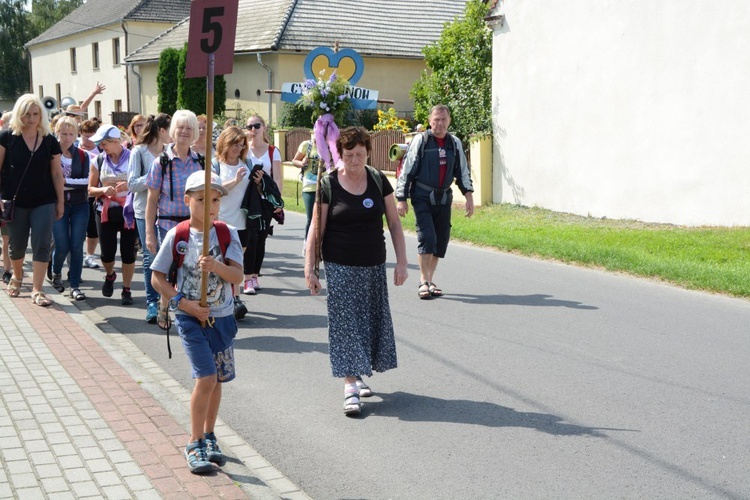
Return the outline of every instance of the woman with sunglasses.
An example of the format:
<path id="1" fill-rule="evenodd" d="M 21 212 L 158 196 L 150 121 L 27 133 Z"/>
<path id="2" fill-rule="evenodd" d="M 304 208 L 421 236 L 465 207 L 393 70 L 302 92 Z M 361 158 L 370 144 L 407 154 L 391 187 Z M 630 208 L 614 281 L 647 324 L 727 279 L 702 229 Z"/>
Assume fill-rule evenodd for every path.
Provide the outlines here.
<path id="1" fill-rule="evenodd" d="M 270 145 L 267 133 L 267 127 L 263 118 L 255 113 L 248 117 L 245 132 L 249 140 L 249 147 L 247 155 L 247 164 L 252 165 L 262 165 L 262 171 L 257 171 L 253 176 L 252 181 L 259 185 L 265 172 L 277 185 L 281 194 L 283 187 L 281 164 L 281 155 L 278 149 Z M 261 218 L 248 220 L 247 225 L 249 236 L 247 247 L 244 257 L 244 264 L 245 272 L 249 274 L 249 279 L 246 279 L 243 288 L 243 293 L 253 295 L 261 288 L 258 281 L 258 277 L 265 255 L 266 238 L 274 232 L 271 224 L 273 209 L 269 207 Z"/>

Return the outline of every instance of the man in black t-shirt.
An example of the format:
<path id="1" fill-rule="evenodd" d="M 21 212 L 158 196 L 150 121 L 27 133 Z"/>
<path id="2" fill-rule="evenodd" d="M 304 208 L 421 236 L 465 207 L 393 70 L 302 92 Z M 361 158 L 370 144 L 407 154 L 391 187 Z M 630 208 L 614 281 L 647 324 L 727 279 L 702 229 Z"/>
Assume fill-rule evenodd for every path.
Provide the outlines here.
<path id="1" fill-rule="evenodd" d="M 450 187 L 454 179 L 466 200 L 465 208 L 467 217 L 471 217 L 474 209 L 473 198 L 473 188 L 470 175 L 470 171 L 460 140 L 447 132 L 450 122 L 450 113 L 445 105 L 437 105 L 432 108 L 429 119 L 431 129 L 412 140 L 403 163 L 403 169 L 397 183 L 395 194 L 398 214 L 402 217 L 408 212 L 407 198 L 411 198 L 415 214 L 418 240 L 418 261 L 421 275 L 418 293 L 421 299 L 442 296 L 443 292 L 432 280 L 439 259 L 445 256 L 450 235 L 452 192 Z"/>

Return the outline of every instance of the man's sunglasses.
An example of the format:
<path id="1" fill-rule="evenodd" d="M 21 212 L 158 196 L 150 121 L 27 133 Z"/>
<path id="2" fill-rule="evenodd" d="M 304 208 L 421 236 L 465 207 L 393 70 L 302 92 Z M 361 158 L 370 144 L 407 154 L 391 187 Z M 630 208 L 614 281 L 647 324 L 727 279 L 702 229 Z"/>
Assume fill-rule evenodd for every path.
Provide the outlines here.
<path id="1" fill-rule="evenodd" d="M 260 129 L 262 125 L 260 122 L 259 122 L 252 124 L 248 124 L 245 128 L 249 130 L 256 129 Z"/>

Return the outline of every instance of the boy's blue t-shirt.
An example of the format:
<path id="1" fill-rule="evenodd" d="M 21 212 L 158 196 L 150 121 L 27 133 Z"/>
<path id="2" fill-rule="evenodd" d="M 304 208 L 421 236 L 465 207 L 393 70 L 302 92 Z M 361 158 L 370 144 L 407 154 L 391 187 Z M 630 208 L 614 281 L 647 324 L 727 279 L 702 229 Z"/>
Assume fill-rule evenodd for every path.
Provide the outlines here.
<path id="1" fill-rule="evenodd" d="M 177 272 L 177 291 L 182 293 L 188 300 L 200 300 L 201 288 L 201 272 L 197 264 L 202 253 L 203 239 L 203 233 L 191 227 L 187 250 L 182 265 Z M 208 273 L 207 301 L 213 317 L 221 317 L 233 315 L 234 306 L 233 301 L 232 284 L 224 281 L 218 275 Z M 176 229 L 172 228 L 167 233 L 156 256 L 151 265 L 151 270 L 168 274 L 173 260 L 172 252 Z M 227 249 L 225 259 L 238 263 L 243 263 L 243 254 L 237 230 L 229 225 L 231 242 Z M 221 250 L 215 228 L 210 228 L 209 253 L 218 261 L 226 263 L 221 254 Z M 174 313 L 188 315 L 183 310 L 179 309 Z"/>

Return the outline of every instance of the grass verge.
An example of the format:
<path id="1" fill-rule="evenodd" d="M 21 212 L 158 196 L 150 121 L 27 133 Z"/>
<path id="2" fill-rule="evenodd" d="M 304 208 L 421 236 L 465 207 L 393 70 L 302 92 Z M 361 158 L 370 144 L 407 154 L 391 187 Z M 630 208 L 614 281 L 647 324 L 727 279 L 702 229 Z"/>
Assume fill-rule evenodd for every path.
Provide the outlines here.
<path id="1" fill-rule="evenodd" d="M 505 204 L 478 208 L 471 219 L 464 218 L 463 210 L 455 208 L 452 219 L 452 239 L 514 253 L 663 280 L 686 288 L 727 294 L 740 297 L 750 297 L 750 227 L 686 227 L 663 224 L 652 224 L 629 220 L 599 219 Z M 301 196 L 297 204 L 294 195 L 297 183 L 285 180 L 286 208 L 304 213 Z M 405 229 L 415 231 L 412 211 L 402 222 Z"/>

